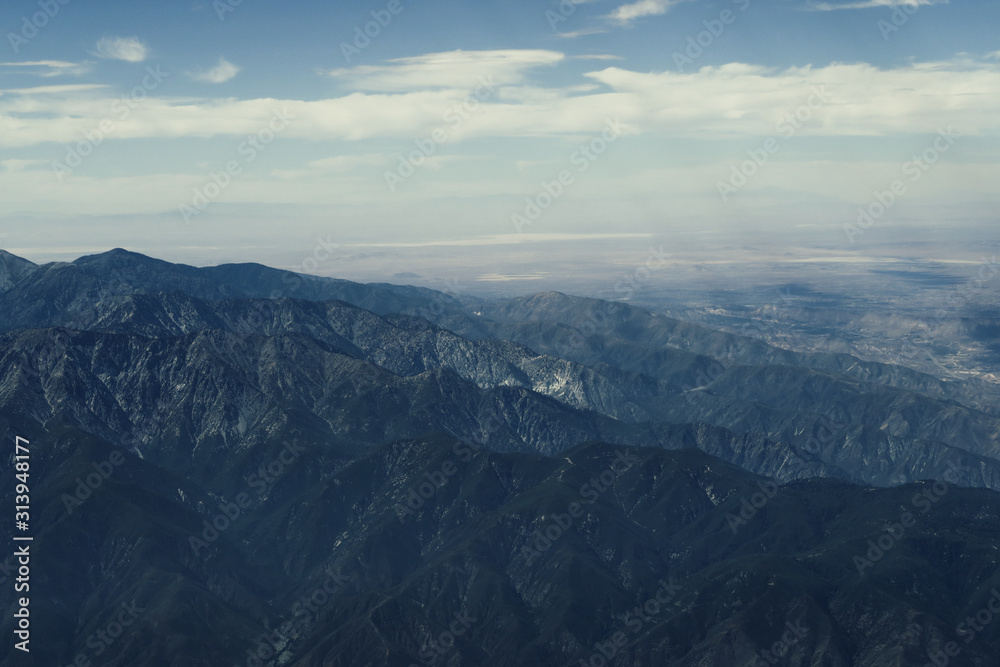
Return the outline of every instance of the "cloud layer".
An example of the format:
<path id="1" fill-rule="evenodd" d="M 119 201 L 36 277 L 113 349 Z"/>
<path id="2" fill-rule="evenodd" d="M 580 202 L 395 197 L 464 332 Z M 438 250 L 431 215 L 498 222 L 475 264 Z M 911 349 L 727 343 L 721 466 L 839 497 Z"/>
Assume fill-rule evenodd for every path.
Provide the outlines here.
<path id="1" fill-rule="evenodd" d="M 436 53 L 383 65 L 342 70 L 337 77 L 364 79 L 370 91 L 317 100 L 234 99 L 150 97 L 139 104 L 111 139 L 206 137 L 254 133 L 264 128 L 276 109 L 286 109 L 295 117 L 283 136 L 314 140 L 356 140 L 423 137 L 435 128 L 448 127 L 450 142 L 477 137 L 503 138 L 584 135 L 600 129 L 608 119 L 619 118 L 629 133 L 713 139 L 774 134 L 781 120 L 802 109 L 820 88 L 825 92 L 821 109 L 811 109 L 798 134 L 825 136 L 895 136 L 930 132 L 945 122 L 967 136 L 1000 132 L 1000 65 L 995 60 L 918 63 L 886 70 L 863 63 L 780 69 L 737 63 L 705 68 L 693 73 L 634 71 L 616 66 L 588 72 L 576 86 L 546 87 L 531 84 L 530 69 L 563 61 L 564 55 L 553 51 Z M 12 147 L 75 141 L 113 113 L 116 97 L 111 89 L 82 85 L 0 90 L 0 123 L 8 129 L 0 136 L 0 146 Z"/>

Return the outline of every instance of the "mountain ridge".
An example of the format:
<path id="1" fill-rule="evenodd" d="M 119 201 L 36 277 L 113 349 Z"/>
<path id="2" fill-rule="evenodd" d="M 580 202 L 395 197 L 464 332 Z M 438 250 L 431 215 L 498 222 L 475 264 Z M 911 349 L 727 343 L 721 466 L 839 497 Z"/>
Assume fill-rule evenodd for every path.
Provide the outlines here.
<path id="1" fill-rule="evenodd" d="M 56 638 L 39 649 L 39 659 L 57 665 L 89 656 L 110 615 L 135 610 L 134 627 L 102 648 L 110 664 L 192 666 L 258 662 L 269 667 L 366 664 L 580 665 L 752 664 L 795 629 L 783 653 L 791 664 L 898 666 L 934 662 L 951 641 L 962 648 L 950 664 L 988 666 L 1000 644 L 1000 624 L 969 635 L 962 619 L 977 614 L 1000 584 L 1000 494 L 1000 478 L 996 414 L 965 402 L 970 388 L 878 364 L 841 372 L 851 357 L 799 355 L 615 303 L 550 293 L 496 302 L 457 298 L 427 290 L 309 280 L 310 299 L 274 294 L 285 273 L 247 264 L 205 272 L 118 250 L 69 263 L 29 266 L 0 298 L 0 425 L 31 442 L 37 580 L 36 636 Z M 0 464 L 3 488 L 16 488 L 10 460 Z M 3 645 L 0 663 L 20 666 L 13 648 Z"/>

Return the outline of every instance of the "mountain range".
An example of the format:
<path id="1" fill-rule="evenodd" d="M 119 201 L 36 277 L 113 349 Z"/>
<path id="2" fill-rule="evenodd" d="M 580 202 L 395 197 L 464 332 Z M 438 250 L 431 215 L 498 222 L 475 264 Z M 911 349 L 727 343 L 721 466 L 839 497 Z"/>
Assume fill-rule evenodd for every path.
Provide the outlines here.
<path id="1" fill-rule="evenodd" d="M 41 266 L 0 250 L 0 425 L 32 443 L 35 654 L 28 663 L 8 644 L 0 648 L 1 664 L 216 665 L 865 665 L 992 664 L 1000 644 L 1000 623 L 974 621 L 999 593 L 1000 405 L 997 387 L 974 379 L 958 381 L 848 355 L 786 350 L 627 305 L 551 292 L 497 301 L 415 287 L 316 278 L 248 263 L 196 269 L 120 250 Z M 3 468 L 5 494 L 16 486 L 13 458 Z"/>

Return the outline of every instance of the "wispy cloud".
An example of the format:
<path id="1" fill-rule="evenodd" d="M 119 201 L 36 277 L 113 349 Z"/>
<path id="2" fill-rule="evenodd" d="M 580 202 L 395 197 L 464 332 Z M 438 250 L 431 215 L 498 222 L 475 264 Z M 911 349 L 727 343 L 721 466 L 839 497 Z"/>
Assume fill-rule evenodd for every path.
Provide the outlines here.
<path id="1" fill-rule="evenodd" d="M 659 15 L 667 13 L 669 9 L 684 0 L 639 0 L 639 1 L 623 5 L 617 8 L 607 16 L 610 20 L 621 25 L 627 25 L 636 19 L 648 16 Z"/>
<path id="2" fill-rule="evenodd" d="M 65 96 L 86 93 L 93 93 L 99 90 L 110 88 L 104 84 L 65 84 L 63 85 L 37 86 L 25 88 L 7 89 L 0 89 L 0 93 L 9 94 L 14 94 L 32 97 L 39 96 L 51 96 L 54 98 L 65 98 Z M 62 103 L 61 99 L 58 103 Z"/>
<path id="3" fill-rule="evenodd" d="M 357 90 L 392 92 L 439 88 L 466 89 L 480 85 L 483 79 L 503 85 L 523 83 L 527 70 L 541 66 L 555 65 L 566 58 L 563 53 L 546 50 L 514 50 L 468 51 L 459 50 L 391 60 L 385 65 L 344 68 L 331 71 L 330 75 L 343 80 Z"/>
<path id="4" fill-rule="evenodd" d="M 51 77 L 63 75 L 79 76 L 90 71 L 91 67 L 91 63 L 87 62 L 80 63 L 52 60 L 12 62 L 0 63 L 0 67 L 25 68 L 32 70 L 30 73 L 43 77 Z"/>
<path id="5" fill-rule="evenodd" d="M 591 28 L 574 31 L 558 33 L 555 35 L 562 38 L 570 39 L 597 34 L 604 34 L 608 32 L 608 30 L 600 28 Z"/>
<path id="6" fill-rule="evenodd" d="M 106 59 L 112 59 L 130 62 L 143 62 L 148 56 L 149 48 L 136 37 L 103 37 L 97 43 L 94 55 Z"/>
<path id="7" fill-rule="evenodd" d="M 241 68 L 227 61 L 224 57 L 220 57 L 218 64 L 214 67 L 207 70 L 190 74 L 191 78 L 203 82 L 216 84 L 223 83 L 230 80 L 235 77 Z"/>
<path id="8" fill-rule="evenodd" d="M 810 8 L 815 11 L 830 11 L 855 9 L 888 8 L 900 6 L 918 7 L 939 4 L 947 4 L 949 0 L 863 0 L 856 2 L 837 3 L 823 2 L 813 4 Z"/>

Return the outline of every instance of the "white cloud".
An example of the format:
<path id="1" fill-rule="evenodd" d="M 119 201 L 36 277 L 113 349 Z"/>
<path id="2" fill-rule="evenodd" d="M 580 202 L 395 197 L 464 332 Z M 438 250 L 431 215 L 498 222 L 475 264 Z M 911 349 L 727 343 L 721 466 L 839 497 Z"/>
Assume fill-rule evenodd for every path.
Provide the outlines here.
<path id="1" fill-rule="evenodd" d="M 94 55 L 106 59 L 113 59 L 131 62 L 143 62 L 148 56 L 148 47 L 136 37 L 103 37 L 97 43 Z"/>
<path id="2" fill-rule="evenodd" d="M 798 133 L 829 136 L 888 136 L 900 134 L 933 132 L 938 125 L 954 125 L 958 131 L 970 134 L 994 133 L 1000 130 L 1000 121 L 992 118 L 1000 112 L 1000 102 L 994 92 L 1000 85 L 1000 66 L 957 59 L 953 62 L 917 63 L 893 69 L 881 69 L 865 63 L 779 69 L 737 63 L 703 68 L 695 74 L 635 72 L 619 68 L 610 68 L 587 75 L 616 92 L 622 106 L 630 107 L 621 117 L 632 126 L 646 130 L 696 134 L 703 137 L 766 136 L 775 133 L 775 126 L 782 118 L 807 104 L 815 88 L 827 90 L 829 101 L 808 112 L 811 118 Z"/>
<path id="3" fill-rule="evenodd" d="M 514 50 L 468 51 L 459 50 L 391 60 L 386 65 L 374 66 L 363 66 L 333 70 L 329 74 L 345 82 L 357 90 L 388 92 L 423 90 L 434 88 L 457 88 L 468 89 L 477 87 L 482 80 L 494 81 L 501 85 L 518 84 L 524 82 L 526 72 L 532 68 L 555 65 L 564 59 L 565 55 L 559 52 L 544 50 Z"/>
<path id="4" fill-rule="evenodd" d="M 900 6 L 917 7 L 938 4 L 947 4 L 948 0 L 862 0 L 857 2 L 837 3 L 822 2 L 812 5 L 810 8 L 816 11 L 831 11 L 853 9 L 861 9 L 895 7 Z"/>
<path id="5" fill-rule="evenodd" d="M 636 2 L 620 6 L 610 13 L 607 17 L 614 22 L 623 25 L 629 24 L 636 19 L 649 16 L 666 14 L 672 6 L 678 4 L 683 0 L 640 0 Z"/>
<path id="6" fill-rule="evenodd" d="M 23 68 L 33 69 L 32 73 L 42 77 L 51 77 L 63 75 L 67 75 L 78 76 L 89 72 L 91 68 L 91 63 L 87 62 L 80 63 L 52 60 L 12 62 L 0 63 L 0 67 Z"/>
<path id="7" fill-rule="evenodd" d="M 226 82 L 234 78 L 241 68 L 232 64 L 223 57 L 220 57 L 218 64 L 214 67 L 205 71 L 193 73 L 190 75 L 193 79 L 204 82 L 217 84 Z"/>

